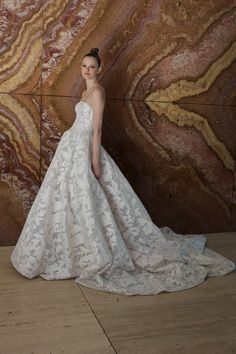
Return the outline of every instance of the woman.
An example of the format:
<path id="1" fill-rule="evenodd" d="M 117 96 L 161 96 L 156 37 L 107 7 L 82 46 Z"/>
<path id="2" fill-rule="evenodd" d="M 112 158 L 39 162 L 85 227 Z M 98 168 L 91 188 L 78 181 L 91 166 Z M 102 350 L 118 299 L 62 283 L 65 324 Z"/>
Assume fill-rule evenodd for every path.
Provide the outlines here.
<path id="1" fill-rule="evenodd" d="M 98 179 L 101 175 L 101 172 L 99 156 L 100 152 L 101 138 L 102 125 L 103 113 L 105 102 L 105 92 L 103 87 L 99 84 L 97 80 L 97 76 L 101 70 L 101 63 L 100 59 L 98 55 L 98 49 L 94 47 L 83 59 L 81 67 L 81 72 L 83 77 L 86 81 L 87 90 L 82 94 L 82 100 L 88 103 L 92 107 L 93 111 L 93 150 L 92 168 L 95 175 Z"/>
<path id="2" fill-rule="evenodd" d="M 155 294 L 166 291 L 171 292 L 190 288 L 203 282 L 207 276 L 225 275 L 235 269 L 234 263 L 213 251 L 205 247 L 206 237 L 202 235 L 178 235 L 167 227 L 158 228 L 152 221 L 146 209 L 114 161 L 101 144 L 102 119 L 105 102 L 104 88 L 98 83 L 97 76 L 101 69 L 101 62 L 96 47 L 83 57 L 81 69 L 82 75 L 86 81 L 87 88 L 79 102 L 75 106 L 76 118 L 71 128 L 64 133 L 36 198 L 32 206 L 19 239 L 11 255 L 12 264 L 23 275 L 28 278 L 40 276 L 48 280 L 75 278 L 75 281 L 83 285 L 101 290 L 129 295 L 138 294 Z"/>

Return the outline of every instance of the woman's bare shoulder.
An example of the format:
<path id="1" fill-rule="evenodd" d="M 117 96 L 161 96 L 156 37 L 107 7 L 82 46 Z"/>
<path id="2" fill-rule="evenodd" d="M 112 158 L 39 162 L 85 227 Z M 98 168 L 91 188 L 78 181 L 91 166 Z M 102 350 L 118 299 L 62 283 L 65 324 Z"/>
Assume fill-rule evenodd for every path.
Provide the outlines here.
<path id="1" fill-rule="evenodd" d="M 101 86 L 96 86 L 98 87 L 94 88 L 93 92 L 91 94 L 91 101 L 94 102 L 94 101 L 97 102 L 104 102 L 105 100 L 105 89 Z"/>
<path id="2" fill-rule="evenodd" d="M 95 87 L 93 91 L 93 95 L 94 94 L 98 96 L 100 95 L 105 97 L 105 90 L 103 86 L 99 85 L 100 86 Z"/>

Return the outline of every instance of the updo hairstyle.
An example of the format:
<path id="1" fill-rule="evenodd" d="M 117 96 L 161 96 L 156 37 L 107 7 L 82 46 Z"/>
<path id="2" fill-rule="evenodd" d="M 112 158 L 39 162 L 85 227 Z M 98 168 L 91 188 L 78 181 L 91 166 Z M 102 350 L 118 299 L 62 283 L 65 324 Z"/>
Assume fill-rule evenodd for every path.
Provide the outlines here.
<path id="1" fill-rule="evenodd" d="M 83 58 L 88 57 L 93 57 L 97 60 L 98 66 L 99 68 L 101 64 L 101 62 L 100 58 L 98 54 L 99 50 L 98 48 L 91 48 L 90 52 L 89 52 L 86 54 L 85 54 Z"/>

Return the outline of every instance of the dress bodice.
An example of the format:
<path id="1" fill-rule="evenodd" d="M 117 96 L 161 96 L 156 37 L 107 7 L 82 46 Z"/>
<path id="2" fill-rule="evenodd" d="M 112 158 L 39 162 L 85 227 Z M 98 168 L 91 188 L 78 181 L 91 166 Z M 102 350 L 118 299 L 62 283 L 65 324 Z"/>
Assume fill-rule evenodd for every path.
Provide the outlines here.
<path id="1" fill-rule="evenodd" d="M 75 106 L 76 117 L 74 122 L 69 131 L 75 133 L 79 136 L 83 136 L 88 135 L 86 136 L 91 136 L 93 131 L 93 110 L 91 106 L 86 102 L 81 100 Z"/>
<path id="2" fill-rule="evenodd" d="M 85 101 L 82 100 L 78 102 L 75 106 L 75 111 L 77 115 L 80 111 L 86 111 L 92 113 L 92 107 Z"/>

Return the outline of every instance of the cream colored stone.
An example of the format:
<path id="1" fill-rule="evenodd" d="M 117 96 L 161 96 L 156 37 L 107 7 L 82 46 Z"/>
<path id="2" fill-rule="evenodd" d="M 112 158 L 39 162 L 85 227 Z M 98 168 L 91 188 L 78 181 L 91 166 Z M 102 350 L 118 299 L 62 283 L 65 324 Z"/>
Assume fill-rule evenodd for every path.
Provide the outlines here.
<path id="1" fill-rule="evenodd" d="M 112 353 L 127 354 L 225 354 L 233 353 L 236 349 L 236 313 L 235 272 L 222 277 L 210 277 L 201 285 L 191 289 L 172 293 L 164 293 L 148 296 L 130 296 L 118 295 L 95 290 L 76 285 L 74 280 L 49 281 L 39 278 L 28 280 L 17 273 L 11 265 L 9 258 L 12 247 L 1 247 L 0 252 L 0 277 L 1 281 L 0 302 L 0 354 L 100 354 Z M 232 259 L 236 260 L 236 240 L 235 233 L 207 234 L 209 247 Z"/>

